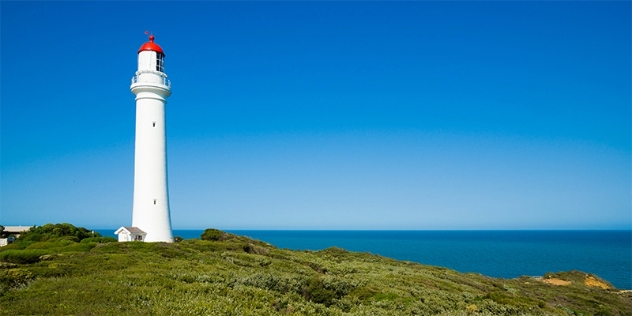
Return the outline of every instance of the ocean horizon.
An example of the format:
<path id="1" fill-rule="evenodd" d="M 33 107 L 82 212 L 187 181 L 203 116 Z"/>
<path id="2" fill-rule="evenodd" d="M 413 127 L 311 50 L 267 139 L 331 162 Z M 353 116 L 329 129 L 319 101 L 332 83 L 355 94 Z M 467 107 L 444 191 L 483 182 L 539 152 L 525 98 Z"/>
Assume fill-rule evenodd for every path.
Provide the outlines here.
<path id="1" fill-rule="evenodd" d="M 415 262 L 426 265 L 446 267 L 464 273 L 478 273 L 492 277 L 509 279 L 524 276 L 541 276 L 548 272 L 576 270 L 594 274 L 608 281 L 620 289 L 632 289 L 632 230 L 442 230 L 227 230 L 225 231 L 263 241 L 280 248 L 315 251 L 333 247 L 359 252 L 367 252 L 390 258 Z M 173 235 L 186 239 L 199 238 L 204 229 L 173 229 Z M 115 229 L 97 229 L 103 236 L 114 236 Z"/>

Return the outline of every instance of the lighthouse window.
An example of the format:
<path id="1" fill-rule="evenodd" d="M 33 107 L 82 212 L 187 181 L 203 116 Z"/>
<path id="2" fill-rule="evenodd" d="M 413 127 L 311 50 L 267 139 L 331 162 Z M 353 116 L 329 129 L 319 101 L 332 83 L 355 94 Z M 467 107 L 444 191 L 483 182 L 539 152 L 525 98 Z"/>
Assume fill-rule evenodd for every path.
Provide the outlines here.
<path id="1" fill-rule="evenodd" d="M 153 201 L 153 202 L 155 206 L 157 201 L 155 198 Z"/>
<path id="2" fill-rule="evenodd" d="M 157 126 L 156 125 L 156 122 L 153 122 L 153 127 Z"/>
<path id="3" fill-rule="evenodd" d="M 157 56 L 156 70 L 162 72 L 164 72 L 164 55 L 158 53 Z"/>

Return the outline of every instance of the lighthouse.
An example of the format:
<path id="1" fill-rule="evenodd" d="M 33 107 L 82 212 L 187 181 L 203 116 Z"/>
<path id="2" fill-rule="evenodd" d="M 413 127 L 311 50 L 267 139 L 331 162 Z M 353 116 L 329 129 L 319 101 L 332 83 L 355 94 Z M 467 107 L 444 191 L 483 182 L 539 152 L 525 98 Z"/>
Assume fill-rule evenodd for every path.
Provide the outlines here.
<path id="1" fill-rule="evenodd" d="M 132 80 L 130 89 L 135 96 L 136 105 L 134 179 L 132 227 L 122 227 L 116 232 L 119 236 L 119 241 L 126 241 L 139 240 L 150 242 L 173 242 L 171 226 L 168 190 L 166 148 L 165 107 L 168 98 L 171 94 L 171 85 L 164 70 L 164 61 L 165 55 L 161 47 L 154 42 L 154 35 L 149 35 L 149 41 L 143 44 L 138 51 L 138 64 L 136 73 Z"/>

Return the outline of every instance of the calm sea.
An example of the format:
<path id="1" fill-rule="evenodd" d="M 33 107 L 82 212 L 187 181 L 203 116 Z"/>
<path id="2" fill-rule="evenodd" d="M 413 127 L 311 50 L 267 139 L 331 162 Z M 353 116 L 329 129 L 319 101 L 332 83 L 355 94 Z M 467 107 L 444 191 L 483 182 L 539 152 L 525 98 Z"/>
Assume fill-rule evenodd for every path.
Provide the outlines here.
<path id="1" fill-rule="evenodd" d="M 341 231 L 235 230 L 229 232 L 247 236 L 270 243 L 280 248 L 303 250 L 319 250 L 334 246 L 352 251 L 367 252 L 396 259 L 418 262 L 423 264 L 446 267 L 462 272 L 474 272 L 493 277 L 508 278 L 515 278 L 523 275 L 540 276 L 548 272 L 579 270 L 595 274 L 607 280 L 620 289 L 632 289 L 632 231 Z M 186 238 L 199 238 L 203 230 L 173 230 L 174 235 Z M 113 230 L 98 230 L 104 235 L 113 236 Z"/>

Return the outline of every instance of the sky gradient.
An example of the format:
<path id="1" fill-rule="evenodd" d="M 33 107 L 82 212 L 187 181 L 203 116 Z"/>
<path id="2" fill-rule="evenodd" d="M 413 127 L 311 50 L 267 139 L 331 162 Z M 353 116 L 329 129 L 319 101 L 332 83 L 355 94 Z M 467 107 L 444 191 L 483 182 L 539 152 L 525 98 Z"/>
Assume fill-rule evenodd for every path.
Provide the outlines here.
<path id="1" fill-rule="evenodd" d="M 1 157 L 0 225 L 41 225 L 48 222 L 67 222 L 91 228 L 130 226 L 133 188 L 135 100 L 128 87 L 136 69 L 137 50 L 147 39 L 144 30 L 152 31 L 166 55 L 165 70 L 173 85 L 167 108 L 168 169 L 172 226 L 176 229 L 216 227 L 222 229 L 632 229 L 631 160 L 631 5 L 629 1 L 565 2 L 20 2 L 0 2 Z"/>

